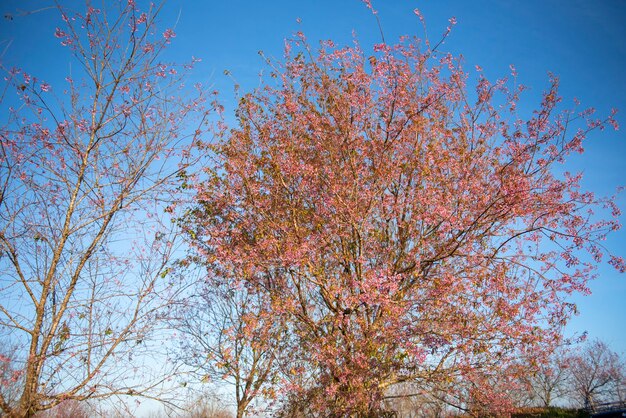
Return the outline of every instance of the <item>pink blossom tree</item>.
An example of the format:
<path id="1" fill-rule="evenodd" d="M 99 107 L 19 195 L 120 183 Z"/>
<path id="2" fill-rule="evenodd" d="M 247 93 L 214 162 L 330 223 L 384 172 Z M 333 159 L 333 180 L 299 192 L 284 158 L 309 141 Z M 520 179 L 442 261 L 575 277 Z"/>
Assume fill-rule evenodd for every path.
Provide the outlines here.
<path id="1" fill-rule="evenodd" d="M 380 43 L 367 53 L 359 45 L 340 47 L 327 40 L 314 52 L 301 33 L 287 44 L 284 62 L 268 61 L 271 76 L 263 86 L 240 98 L 236 125 L 217 148 L 219 166 L 207 172 L 207 178 L 194 184 L 197 194 L 189 225 L 200 259 L 210 274 L 259 294 L 268 305 L 263 312 L 288 326 L 289 355 L 297 371 L 282 373 L 282 392 L 290 409 L 311 416 L 376 416 L 383 413 L 383 398 L 391 386 L 404 382 L 445 393 L 456 408 L 479 414 L 505 412 L 514 407 L 499 384 L 504 369 L 514 374 L 527 373 L 560 341 L 562 327 L 576 307 L 567 300 L 572 293 L 588 293 L 587 283 L 606 252 L 601 243 L 607 233 L 618 228 L 618 209 L 610 198 L 599 198 L 580 188 L 581 175 L 560 171 L 569 154 L 582 152 L 586 135 L 615 122 L 611 116 L 598 120 L 591 109 L 561 110 L 557 78 L 552 76 L 537 110 L 525 120 L 516 111 L 523 87 L 512 88 L 506 79 L 491 82 L 478 71 L 474 90 L 466 86 L 472 76 L 463 70 L 460 60 L 407 36 L 395 44 Z M 520 368 L 519 359 L 533 357 L 536 364 Z M 623 260 L 612 255 L 609 262 L 624 271 Z"/>
<path id="2" fill-rule="evenodd" d="M 142 12 L 130 1 L 111 3 L 106 10 L 98 10 L 88 2 L 84 13 L 73 13 L 58 5 L 60 25 L 54 34 L 71 55 L 71 73 L 62 85 L 54 86 L 18 68 L 2 68 L 6 82 L 2 98 L 3 114 L 7 116 L 0 133 L 0 345 L 17 347 L 11 367 L 20 373 L 18 396 L 10 398 L 0 389 L 0 412 L 5 417 L 26 417 L 68 402 L 128 395 L 158 397 L 156 390 L 172 374 L 165 363 L 157 376 L 149 364 L 158 344 L 149 344 L 178 289 L 167 277 L 167 265 L 174 250 L 172 224 L 165 210 L 192 160 L 188 151 L 206 117 L 204 92 L 190 93 L 182 84 L 189 66 L 170 65 L 160 60 L 161 53 L 175 35 L 172 30 L 156 31 L 155 20 L 162 6 L 154 5 Z"/>

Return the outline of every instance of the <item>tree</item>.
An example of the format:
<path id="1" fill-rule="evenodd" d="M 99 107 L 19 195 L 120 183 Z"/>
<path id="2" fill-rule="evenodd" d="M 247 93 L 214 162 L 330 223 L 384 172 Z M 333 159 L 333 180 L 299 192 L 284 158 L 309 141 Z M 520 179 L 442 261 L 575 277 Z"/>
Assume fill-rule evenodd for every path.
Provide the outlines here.
<path id="1" fill-rule="evenodd" d="M 183 418 L 232 418 L 232 414 L 229 410 L 220 400 L 215 394 L 204 393 L 197 397 L 187 402 L 187 404 L 184 408 L 185 412 L 179 415 Z"/>
<path id="2" fill-rule="evenodd" d="M 568 395 L 569 363 L 569 353 L 567 348 L 559 347 L 549 355 L 544 363 L 538 365 L 533 372 L 521 377 L 522 382 L 524 383 L 521 395 L 525 404 L 519 406 L 536 406 L 547 408 L 554 406 L 554 402 L 558 399 L 563 399 Z"/>
<path id="3" fill-rule="evenodd" d="M 36 418 L 88 418 L 90 415 L 88 406 L 83 402 L 68 400 L 60 403 L 53 408 L 36 414 Z"/>
<path id="4" fill-rule="evenodd" d="M 244 288 L 234 288 L 224 283 L 209 278 L 197 287 L 197 296 L 186 299 L 176 326 L 183 334 L 180 356 L 183 362 L 192 368 L 193 373 L 203 382 L 226 382 L 234 387 L 236 417 L 241 418 L 248 414 L 252 401 L 261 398 L 272 398 L 272 382 L 277 373 L 277 369 L 282 329 L 278 321 L 270 321 L 271 315 L 262 311 L 269 305 L 258 298 L 264 296 L 249 292 Z"/>
<path id="5" fill-rule="evenodd" d="M 6 403 L 15 404 L 19 399 L 21 393 L 20 388 L 23 384 L 23 371 L 16 362 L 16 348 L 11 348 L 3 347 L 0 353 L 0 394 Z"/>
<path id="6" fill-rule="evenodd" d="M 176 34 L 170 29 L 158 33 L 154 22 L 162 6 L 154 5 L 143 13 L 130 1 L 113 3 L 105 10 L 94 9 L 88 1 L 85 13 L 73 13 L 58 5 L 61 23 L 54 36 L 72 53 L 71 70 L 64 87 L 55 88 L 17 68 L 4 68 L 7 85 L 2 92 L 3 114 L 8 119 L 0 131 L 0 344 L 16 347 L 14 363 L 21 375 L 18 399 L 10 399 L 0 390 L 0 409 L 5 417 L 25 417 L 67 402 L 118 396 L 157 396 L 156 390 L 170 376 L 167 364 L 155 376 L 148 356 L 158 356 L 158 344 L 150 344 L 151 337 L 157 336 L 171 299 L 176 296 L 177 286 L 167 278 L 167 265 L 175 248 L 168 206 L 192 161 L 188 149 L 198 137 L 207 112 L 203 109 L 204 93 L 191 96 L 182 83 L 190 66 L 167 65 L 158 58 Z"/>
<path id="7" fill-rule="evenodd" d="M 497 387 L 499 369 L 526 373 L 542 361 L 539 355 L 523 369 L 517 367 L 520 358 L 531 358 L 530 353 L 547 353 L 560 339 L 560 329 L 576 307 L 567 300 L 572 292 L 588 292 L 586 284 L 605 251 L 600 243 L 608 232 L 620 226 L 615 218 L 619 212 L 611 199 L 600 199 L 580 189 L 580 174 L 557 174 L 570 152 L 583 152 L 583 141 L 590 132 L 615 121 L 611 117 L 598 121 L 591 110 L 559 110 L 558 79 L 553 76 L 537 110 L 524 121 L 516 106 L 523 88 L 509 89 L 506 79 L 491 83 L 479 71 L 475 93 L 465 86 L 470 75 L 462 70 L 460 60 L 406 36 L 396 44 L 379 43 L 367 54 L 360 46 L 338 47 L 328 40 L 314 53 L 301 33 L 287 45 L 285 62 L 270 61 L 270 79 L 262 87 L 241 97 L 237 111 L 237 124 L 216 149 L 221 163 L 195 184 L 197 199 L 188 219 L 209 274 L 246 287 L 247 291 L 260 294 L 269 306 L 265 311 L 289 328 L 289 356 L 301 366 L 295 377 L 283 373 L 282 388 L 294 405 L 306 403 L 309 416 L 375 416 L 383 413 L 383 397 L 390 387 L 404 381 L 456 395 L 458 409 L 510 408 L 504 389 Z M 623 271 L 623 260 L 611 256 L 610 262 Z"/>
<path id="8" fill-rule="evenodd" d="M 599 340 L 594 340 L 586 345 L 578 354 L 572 354 L 568 359 L 571 391 L 579 405 L 586 408 L 593 408 L 597 403 L 619 401 L 619 385 L 623 379 L 625 368 L 618 354 L 614 352 L 603 342 Z"/>
<path id="9" fill-rule="evenodd" d="M 420 387 L 413 382 L 406 382 L 408 383 L 396 385 L 389 390 L 385 396 L 385 402 L 387 409 L 395 411 L 398 417 L 405 418 L 425 418 L 429 417 L 436 418 L 442 418 L 448 416 L 450 410 L 449 403 L 445 401 L 446 397 L 446 392 L 438 393 L 432 390 L 426 390 Z"/>

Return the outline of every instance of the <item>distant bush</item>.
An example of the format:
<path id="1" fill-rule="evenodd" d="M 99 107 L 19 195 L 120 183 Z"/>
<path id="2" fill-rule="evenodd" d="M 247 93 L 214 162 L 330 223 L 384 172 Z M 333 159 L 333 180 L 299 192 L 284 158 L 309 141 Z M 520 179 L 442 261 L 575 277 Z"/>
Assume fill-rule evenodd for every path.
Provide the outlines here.
<path id="1" fill-rule="evenodd" d="M 220 402 L 218 400 L 211 397 L 200 397 L 193 401 L 185 408 L 186 412 L 180 415 L 183 418 L 233 418 L 233 414 Z"/>
<path id="2" fill-rule="evenodd" d="M 512 414 L 512 418 L 589 418 L 589 414 L 585 410 L 577 409 L 571 409 L 551 407 L 549 408 L 529 408 L 517 413 Z"/>

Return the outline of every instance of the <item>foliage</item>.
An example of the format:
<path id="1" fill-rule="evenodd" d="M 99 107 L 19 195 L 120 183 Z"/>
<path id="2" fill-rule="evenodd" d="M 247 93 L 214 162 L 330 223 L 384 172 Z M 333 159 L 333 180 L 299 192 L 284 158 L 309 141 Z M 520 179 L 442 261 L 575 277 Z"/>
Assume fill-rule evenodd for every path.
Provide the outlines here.
<path id="1" fill-rule="evenodd" d="M 512 405 L 502 384 L 534 369 L 559 341 L 561 329 L 576 307 L 567 300 L 571 293 L 588 291 L 586 284 L 605 251 L 601 244 L 607 233 L 620 227 L 613 199 L 600 199 L 580 189 L 580 174 L 561 173 L 561 165 L 572 152 L 582 152 L 586 135 L 615 121 L 611 118 L 598 120 L 591 110 L 559 110 L 558 79 L 553 76 L 537 110 L 526 120 L 516 112 L 523 86 L 510 89 L 506 79 L 491 82 L 479 72 L 475 92 L 466 87 L 469 77 L 458 59 L 405 36 L 396 44 L 379 43 L 368 53 L 359 46 L 339 47 L 329 40 L 314 53 L 301 33 L 287 45 L 284 63 L 269 61 L 270 79 L 258 89 L 240 98 L 236 125 L 215 150 L 221 162 L 194 183 L 198 196 L 185 224 L 200 264 L 206 267 L 208 277 L 255 294 L 268 306 L 257 311 L 288 329 L 282 342 L 292 367 L 282 369 L 279 396 L 286 411 L 293 407 L 308 416 L 372 416 L 383 413 L 383 397 L 392 385 L 411 380 L 426 390 L 448 392 L 451 405 L 478 415 L 508 411 Z M 609 263 L 624 271 L 623 260 L 611 256 Z M 533 358 L 533 363 L 520 367 L 519 358 Z M 255 333 L 242 334 L 251 345 Z"/>

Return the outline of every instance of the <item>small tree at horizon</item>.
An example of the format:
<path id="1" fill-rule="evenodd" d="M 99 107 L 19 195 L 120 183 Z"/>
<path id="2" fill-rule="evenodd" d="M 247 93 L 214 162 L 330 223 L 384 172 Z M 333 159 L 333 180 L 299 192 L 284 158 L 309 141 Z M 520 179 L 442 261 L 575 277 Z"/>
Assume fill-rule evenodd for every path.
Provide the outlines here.
<path id="1" fill-rule="evenodd" d="M 565 358 L 568 365 L 568 383 L 571 397 L 578 406 L 586 408 L 594 408 L 598 403 L 622 401 L 621 384 L 626 373 L 626 367 L 624 362 L 616 352 L 612 351 L 606 343 L 597 339 L 587 343 L 579 350 Z"/>
<path id="2" fill-rule="evenodd" d="M 554 407 L 556 400 L 565 401 L 570 393 L 570 389 L 568 386 L 570 371 L 569 357 L 571 348 L 566 346 L 556 348 L 552 353 L 550 353 L 543 363 L 538 365 L 534 371 L 526 376 L 522 376 L 522 380 L 525 384 L 523 390 L 529 403 L 533 405 L 545 408 Z"/>

